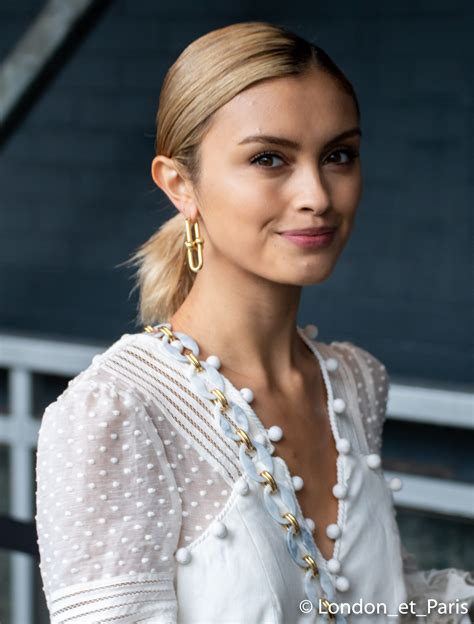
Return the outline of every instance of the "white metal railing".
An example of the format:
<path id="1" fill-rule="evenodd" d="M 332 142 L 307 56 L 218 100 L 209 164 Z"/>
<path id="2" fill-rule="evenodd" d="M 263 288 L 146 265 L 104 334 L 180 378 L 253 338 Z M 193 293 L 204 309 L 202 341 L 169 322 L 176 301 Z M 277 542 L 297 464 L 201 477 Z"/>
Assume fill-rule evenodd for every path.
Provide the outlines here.
<path id="1" fill-rule="evenodd" d="M 474 393 L 463 390 L 457 390 L 427 386 L 416 386 L 408 384 L 391 383 L 387 408 L 387 418 L 434 425 L 474 429 Z M 474 518 L 474 486 L 456 481 L 402 473 L 397 474 L 391 471 L 385 470 L 385 477 L 390 478 L 397 476 L 403 479 L 403 489 L 394 493 L 395 503 L 399 506 L 470 518 Z"/>
<path id="2" fill-rule="evenodd" d="M 394 493 L 395 505 L 416 509 L 469 518 L 474 518 L 474 489 L 472 485 L 451 480 L 438 479 L 425 476 L 402 474 L 384 470 L 385 477 L 389 479 L 395 476 L 402 477 L 403 483 L 403 489 Z"/>
<path id="3" fill-rule="evenodd" d="M 9 405 L 8 414 L 0 414 L 0 443 L 9 445 L 11 452 L 10 480 L 12 497 L 9 514 L 14 518 L 31 521 L 34 515 L 31 505 L 34 484 L 30 481 L 33 471 L 31 451 L 36 448 L 38 432 L 41 422 L 33 417 L 33 375 L 40 373 L 61 376 L 70 379 L 89 366 L 95 355 L 104 351 L 104 345 L 54 340 L 10 334 L 0 334 L 0 367 L 8 371 L 8 391 Z M 453 426 L 469 429 L 474 428 L 474 393 L 468 391 L 399 383 L 391 381 L 389 399 L 387 407 L 387 417 L 442 426 Z M 400 477 L 403 482 L 403 488 L 393 494 L 397 505 L 419 510 L 426 510 L 474 519 L 474 485 L 423 476 L 392 472 L 385 470 L 385 478 Z M 12 593 L 11 602 L 13 610 L 12 624 L 22 624 L 33 621 L 32 603 L 27 597 L 32 595 L 33 571 L 30 558 L 21 553 L 12 553 Z"/>
<path id="4" fill-rule="evenodd" d="M 32 501 L 34 484 L 30 478 L 34 471 L 32 450 L 36 449 L 40 420 L 33 418 L 33 374 L 38 373 L 46 373 L 70 378 L 89 365 L 94 355 L 104 350 L 100 347 L 4 334 L 0 334 L 0 367 L 8 371 L 7 393 L 9 408 L 7 414 L 0 414 L 0 444 L 8 445 L 10 452 L 10 465 L 9 476 L 11 497 L 9 515 L 19 520 L 32 521 L 33 517 Z M 34 568 L 30 557 L 24 553 L 14 552 L 10 554 L 11 624 L 23 624 L 34 621 L 33 604 Z"/>
<path id="5" fill-rule="evenodd" d="M 405 420 L 428 424 L 470 429 L 474 429 L 474 396 L 473 392 L 435 387 L 407 385 L 391 382 L 387 412 L 388 417 L 395 417 L 399 420 Z"/>

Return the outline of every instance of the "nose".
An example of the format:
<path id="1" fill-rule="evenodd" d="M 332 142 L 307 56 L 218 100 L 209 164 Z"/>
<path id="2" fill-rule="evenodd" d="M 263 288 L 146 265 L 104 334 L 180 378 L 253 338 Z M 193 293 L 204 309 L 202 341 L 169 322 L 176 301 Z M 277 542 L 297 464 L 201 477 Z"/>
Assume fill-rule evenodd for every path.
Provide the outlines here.
<path id="1" fill-rule="evenodd" d="M 331 200 L 327 182 L 319 170 L 317 164 L 312 163 L 301 167 L 298 173 L 295 177 L 295 183 L 296 187 L 294 204 L 297 209 L 310 209 L 319 214 L 325 212 L 330 206 Z"/>

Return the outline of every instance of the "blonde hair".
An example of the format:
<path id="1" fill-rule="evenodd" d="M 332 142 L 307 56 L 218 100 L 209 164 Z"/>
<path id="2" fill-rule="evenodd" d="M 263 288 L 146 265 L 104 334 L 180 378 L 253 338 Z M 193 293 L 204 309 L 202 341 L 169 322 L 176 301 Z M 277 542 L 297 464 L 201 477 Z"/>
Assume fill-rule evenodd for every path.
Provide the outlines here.
<path id="1" fill-rule="evenodd" d="M 343 73 L 321 48 L 281 26 L 259 21 L 249 21 L 230 25 L 211 31 L 190 43 L 183 51 L 167 72 L 160 93 L 156 124 L 155 152 L 173 159 L 178 169 L 191 181 L 197 192 L 200 172 L 199 146 L 212 121 L 213 113 L 246 88 L 261 80 L 290 75 L 299 75 L 313 68 L 329 72 L 354 99 L 358 117 L 360 113 L 357 98 L 352 86 Z M 137 266 L 134 289 L 139 288 L 138 324 L 155 324 L 168 321 L 187 296 L 197 275 L 188 268 L 184 243 L 185 217 L 180 211 L 169 219 L 144 243 L 137 249 L 126 263 Z"/>

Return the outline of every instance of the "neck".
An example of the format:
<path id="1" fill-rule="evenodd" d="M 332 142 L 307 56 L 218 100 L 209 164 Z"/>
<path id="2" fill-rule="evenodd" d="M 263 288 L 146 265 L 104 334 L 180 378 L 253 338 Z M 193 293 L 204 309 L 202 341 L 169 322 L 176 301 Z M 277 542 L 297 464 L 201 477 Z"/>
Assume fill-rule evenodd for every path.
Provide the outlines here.
<path id="1" fill-rule="evenodd" d="M 181 331 L 192 337 L 198 344 L 200 351 L 199 359 L 204 360 L 210 355 L 218 355 L 222 365 L 221 371 L 230 371 L 235 379 L 242 385 L 269 389 L 285 386 L 312 354 L 297 332 L 296 320 L 302 287 L 275 283 L 252 275 L 246 277 L 230 275 L 227 269 L 225 279 L 208 268 L 206 272 L 198 273 L 194 284 L 184 303 L 169 320 L 173 331 Z"/>

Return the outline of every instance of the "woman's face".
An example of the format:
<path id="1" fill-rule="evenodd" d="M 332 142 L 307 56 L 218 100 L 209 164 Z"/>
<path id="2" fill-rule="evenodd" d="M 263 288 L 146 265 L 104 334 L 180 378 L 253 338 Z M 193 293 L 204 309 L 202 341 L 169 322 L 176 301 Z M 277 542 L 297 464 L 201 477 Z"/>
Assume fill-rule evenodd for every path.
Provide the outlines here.
<path id="1" fill-rule="evenodd" d="M 263 81 L 246 89 L 217 111 L 201 146 L 201 174 L 198 191 L 201 236 L 204 240 L 204 267 L 211 262 L 219 262 L 219 267 L 229 263 L 247 272 L 279 283 L 305 285 L 321 282 L 330 274 L 349 237 L 362 190 L 361 166 L 359 157 L 360 139 L 356 109 L 351 96 L 345 93 L 334 78 L 321 71 L 312 71 L 305 75 L 275 78 Z M 304 246 L 282 235 L 283 231 L 335 225 L 336 230 L 332 240 L 324 246 Z M 248 138 L 265 135 L 293 142 L 294 146 L 269 139 Z M 336 139 L 340 134 L 348 132 L 345 138 Z"/>

